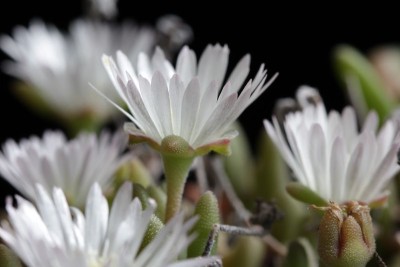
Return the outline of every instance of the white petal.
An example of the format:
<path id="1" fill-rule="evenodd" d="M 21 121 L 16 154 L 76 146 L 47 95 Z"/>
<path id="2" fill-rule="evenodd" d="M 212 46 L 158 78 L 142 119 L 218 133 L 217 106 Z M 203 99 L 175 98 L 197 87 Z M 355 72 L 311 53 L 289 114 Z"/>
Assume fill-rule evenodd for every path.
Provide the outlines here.
<path id="1" fill-rule="evenodd" d="M 180 135 L 182 122 L 181 121 L 181 116 L 183 103 L 182 103 L 185 91 L 184 83 L 181 81 L 179 76 L 178 75 L 174 75 L 171 79 L 169 83 L 169 97 L 170 101 L 171 115 L 172 133 L 176 135 Z M 188 111 L 184 109 L 183 109 L 186 113 Z"/>
<path id="2" fill-rule="evenodd" d="M 139 91 L 136 87 L 133 82 L 129 81 L 127 85 L 129 89 L 128 92 L 128 98 L 132 105 L 130 105 L 131 110 L 132 114 L 134 114 L 137 119 L 138 127 L 140 128 L 149 135 L 153 138 L 157 140 L 162 140 L 161 135 L 158 130 L 155 123 L 152 119 L 146 108 L 142 98 Z"/>
<path id="3" fill-rule="evenodd" d="M 62 238 L 62 231 L 58 216 L 57 215 L 57 211 L 55 207 L 51 198 L 42 186 L 38 184 L 36 187 L 37 191 L 36 192 L 36 199 L 38 210 L 44 222 L 51 232 L 55 233 L 58 237 Z"/>
<path id="4" fill-rule="evenodd" d="M 345 173 L 346 167 L 347 158 L 343 140 L 341 137 L 338 137 L 333 141 L 331 154 L 330 159 L 330 178 L 332 193 L 330 200 L 336 201 L 341 200 L 340 203 L 348 197 L 345 195 L 346 189 Z"/>
<path id="5" fill-rule="evenodd" d="M 212 46 L 208 45 L 199 60 L 198 69 L 198 75 L 200 83 L 202 88 L 207 88 L 210 84 L 214 80 L 216 88 L 220 89 L 225 75 L 228 63 L 229 51 L 227 46 L 222 47 L 219 45 Z"/>
<path id="6" fill-rule="evenodd" d="M 121 51 L 117 51 L 117 60 L 119 68 L 124 79 L 122 80 L 126 83 L 130 78 L 133 81 L 136 86 L 138 86 L 138 79 L 135 71 L 131 63 L 125 54 Z M 125 74 L 128 73 L 129 75 L 129 77 Z"/>
<path id="7" fill-rule="evenodd" d="M 107 228 L 108 214 L 108 205 L 107 201 L 102 194 L 100 188 L 98 184 L 94 184 L 91 189 L 89 193 L 87 201 L 85 210 L 86 222 L 85 237 L 86 247 L 89 251 L 100 251 L 102 244 L 104 240 Z"/>
<path id="8" fill-rule="evenodd" d="M 362 129 L 361 132 L 369 131 L 375 133 L 378 127 L 378 116 L 376 112 L 375 111 L 371 111 L 366 118 Z"/>
<path id="9" fill-rule="evenodd" d="M 110 217 L 108 225 L 108 233 L 106 233 L 110 236 L 114 235 L 114 234 L 117 229 L 119 223 L 123 220 L 126 215 L 126 212 L 131 201 L 132 195 L 132 184 L 126 182 L 121 186 L 116 195 L 113 201 L 113 204 L 110 213 Z"/>
<path id="10" fill-rule="evenodd" d="M 155 73 L 157 71 L 161 73 L 165 80 L 169 80 L 173 75 L 175 72 L 174 68 L 168 60 L 166 60 L 164 53 L 158 46 L 152 58 L 153 71 L 154 69 Z"/>
<path id="11" fill-rule="evenodd" d="M 330 197 L 331 188 L 331 184 L 329 179 L 321 179 L 321 177 L 327 177 L 328 163 L 326 147 L 326 142 L 323 130 L 319 124 L 316 124 L 312 126 L 309 137 L 310 138 L 309 145 L 309 152 L 313 176 L 317 186 L 319 194 L 324 197 Z"/>
<path id="12" fill-rule="evenodd" d="M 162 137 L 165 137 L 169 135 L 173 134 L 172 118 L 171 117 L 172 114 L 170 97 L 166 81 L 160 72 L 156 71 L 152 78 L 151 85 L 152 96 L 153 100 L 152 102 L 156 104 L 154 108 L 155 108 L 155 112 L 159 118 L 162 131 Z"/>
<path id="13" fill-rule="evenodd" d="M 234 93 L 222 101 L 216 108 L 210 116 L 206 123 L 199 129 L 198 134 L 194 139 L 193 144 L 194 147 L 198 147 L 203 145 L 215 139 L 215 133 L 218 137 L 218 131 L 225 130 L 226 126 L 226 119 L 228 117 L 234 106 L 234 104 L 237 99 L 237 95 L 238 94 Z"/>
<path id="14" fill-rule="evenodd" d="M 247 54 L 241 59 L 232 72 L 228 79 L 228 81 L 230 81 L 232 85 L 232 89 L 234 92 L 238 92 L 240 87 L 242 86 L 250 70 L 250 58 L 251 58 L 249 54 Z"/>
<path id="15" fill-rule="evenodd" d="M 185 87 L 189 84 L 189 83 L 195 76 L 197 72 L 196 57 L 195 53 L 186 46 L 181 50 L 181 51 L 178 56 L 177 61 L 176 71 L 178 75 L 179 75 L 183 82 Z"/>
<path id="16" fill-rule="evenodd" d="M 147 55 L 143 53 L 140 53 L 138 57 L 138 65 L 137 70 L 138 68 L 138 74 L 148 80 L 151 80 L 152 74 L 153 76 L 153 71 L 151 66 L 150 61 Z"/>
<path id="17" fill-rule="evenodd" d="M 143 102 L 149 115 L 153 122 L 157 131 L 162 138 L 165 137 L 164 134 L 162 123 L 165 123 L 159 120 L 161 114 L 157 114 L 158 98 L 157 98 L 159 91 L 153 92 L 152 86 L 149 82 L 148 80 L 141 76 L 139 76 L 139 87 Z"/>
<path id="18" fill-rule="evenodd" d="M 194 125 L 196 124 L 199 110 L 200 86 L 198 79 L 194 78 L 195 79 L 191 80 L 184 93 L 182 103 L 181 124 L 181 131 L 180 136 L 186 140 L 191 142 L 190 138 L 194 133 Z"/>

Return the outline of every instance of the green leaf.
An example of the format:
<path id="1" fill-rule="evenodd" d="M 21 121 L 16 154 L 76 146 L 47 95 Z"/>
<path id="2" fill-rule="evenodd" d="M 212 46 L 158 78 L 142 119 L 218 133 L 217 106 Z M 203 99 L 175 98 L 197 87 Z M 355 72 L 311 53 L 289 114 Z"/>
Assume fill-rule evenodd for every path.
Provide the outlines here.
<path id="1" fill-rule="evenodd" d="M 244 130 L 237 121 L 234 125 L 235 129 L 239 132 L 239 135 L 231 141 L 231 155 L 223 158 L 226 172 L 233 186 L 235 191 L 243 201 L 249 199 L 254 200 L 254 195 L 256 186 L 255 175 L 255 168 L 253 160 L 252 154 L 248 140 Z"/>
<path id="2" fill-rule="evenodd" d="M 297 238 L 307 215 L 305 211 L 305 206 L 294 199 L 287 192 L 285 187 L 290 179 L 289 169 L 272 141 L 267 134 L 263 131 L 258 142 L 257 169 L 257 192 L 258 196 L 265 200 L 274 202 L 277 207 L 283 212 L 283 218 L 276 223 L 273 224 L 271 231 L 275 238 L 285 243 Z"/>
<path id="3" fill-rule="evenodd" d="M 194 257 L 201 256 L 203 253 L 206 246 L 209 235 L 213 228 L 214 224 L 220 224 L 220 217 L 218 203 L 217 199 L 211 191 L 207 191 L 207 192 L 203 194 L 197 204 L 195 209 L 195 213 L 199 218 L 194 227 L 193 228 L 192 232 L 195 232 L 197 235 L 196 239 L 192 242 L 188 249 L 188 258 Z M 216 254 L 217 244 L 217 239 L 214 246 L 212 249 L 211 254 L 214 255 Z"/>
<path id="4" fill-rule="evenodd" d="M 14 254 L 12 250 L 11 250 L 6 246 L 4 244 L 0 244 L 0 266 L 5 267 L 22 267 L 22 265 L 18 257 Z"/>
<path id="5" fill-rule="evenodd" d="M 368 110 L 376 110 L 382 123 L 396 106 L 396 102 L 386 93 L 383 82 L 378 75 L 369 61 L 359 51 L 348 45 L 340 45 L 334 51 L 334 65 L 338 75 L 344 84 L 344 85 L 350 96 L 354 96 L 358 98 L 362 97 L 364 99 L 358 99 L 352 102 L 363 101 Z M 355 79 L 359 86 L 348 86 L 347 82 L 349 78 L 351 79 Z"/>
<path id="6" fill-rule="evenodd" d="M 142 242 L 140 249 L 140 251 L 142 250 L 155 239 L 158 234 L 164 226 L 164 225 L 160 219 L 157 216 L 153 215 L 152 215 Z"/>
<path id="7" fill-rule="evenodd" d="M 327 206 L 329 205 L 328 201 L 324 199 L 315 192 L 298 182 L 291 182 L 286 185 L 286 189 L 289 194 L 296 199 L 307 204 L 312 204 L 317 206 L 318 207 Z"/>
<path id="8" fill-rule="evenodd" d="M 121 184 L 126 181 L 130 181 L 134 183 L 142 185 L 144 187 L 148 187 L 153 181 L 154 180 L 148 169 L 145 166 L 138 158 L 135 158 L 127 162 L 119 168 L 116 174 L 116 182 L 117 184 Z"/>
<path id="9" fill-rule="evenodd" d="M 265 257 L 266 252 L 265 245 L 261 239 L 257 237 L 240 236 L 236 241 L 232 249 L 223 259 L 223 267 L 256 267 L 263 266 L 263 261 Z"/>
<path id="10" fill-rule="evenodd" d="M 143 210 L 147 209 L 148 208 L 150 204 L 149 203 L 149 196 L 145 188 L 139 184 L 134 184 L 133 189 L 133 196 L 138 198 L 140 201 L 142 205 Z"/>
<path id="11" fill-rule="evenodd" d="M 166 194 L 160 187 L 154 186 L 149 186 L 147 189 L 147 191 L 150 197 L 154 199 L 156 201 L 157 205 L 155 212 L 155 215 L 163 221 L 165 221 L 166 206 L 167 198 Z"/>
<path id="12" fill-rule="evenodd" d="M 303 238 L 300 238 L 290 244 L 289 249 L 288 255 L 286 257 L 284 262 L 283 267 L 318 267 L 318 257 L 315 250 L 307 239 Z"/>

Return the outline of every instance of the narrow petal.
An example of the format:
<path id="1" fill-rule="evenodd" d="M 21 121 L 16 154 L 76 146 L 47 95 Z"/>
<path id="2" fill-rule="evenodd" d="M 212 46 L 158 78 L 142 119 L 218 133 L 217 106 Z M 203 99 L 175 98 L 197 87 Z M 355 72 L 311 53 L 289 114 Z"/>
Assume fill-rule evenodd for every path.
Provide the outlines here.
<path id="1" fill-rule="evenodd" d="M 172 113 L 171 102 L 167 84 L 166 81 L 160 72 L 156 71 L 152 79 L 151 84 L 151 88 L 153 103 L 157 103 L 154 108 L 155 108 L 155 112 L 159 118 L 160 122 L 160 126 L 162 130 L 162 138 L 174 133 L 173 132 L 172 117 Z"/>
<path id="2" fill-rule="evenodd" d="M 100 251 L 102 244 L 104 240 L 107 228 L 108 214 L 108 206 L 107 201 L 102 194 L 99 186 L 96 183 L 90 190 L 86 205 L 85 212 L 87 222 L 87 226 L 85 230 L 85 234 L 86 248 L 90 251 Z"/>
<path id="3" fill-rule="evenodd" d="M 200 98 L 200 85 L 198 79 L 194 78 L 195 79 L 191 80 L 184 93 L 182 103 L 181 124 L 181 137 L 188 141 L 191 141 L 190 137 L 194 134 L 193 133 L 197 119 L 199 110 L 199 103 L 198 99 Z"/>
<path id="4" fill-rule="evenodd" d="M 229 50 L 227 46 L 221 47 L 220 45 L 212 46 L 208 45 L 199 60 L 198 69 L 198 76 L 201 83 L 201 87 L 206 88 L 210 85 L 211 82 L 215 82 L 216 88 L 220 89 L 225 76 L 226 71 L 228 63 Z"/>
<path id="5" fill-rule="evenodd" d="M 333 195 L 327 200 L 337 201 L 340 203 L 346 199 L 346 178 L 345 176 L 347 157 L 342 137 L 338 137 L 333 141 L 330 159 L 330 179 L 332 191 L 331 194 Z"/>
<path id="6" fill-rule="evenodd" d="M 197 72 L 197 67 L 196 62 L 197 62 L 195 53 L 186 46 L 181 50 L 181 51 L 178 56 L 177 61 L 176 71 L 178 75 L 179 75 L 183 82 L 185 87 L 189 84 L 189 83 L 195 76 Z"/>
<path id="7" fill-rule="evenodd" d="M 176 135 L 180 135 L 181 131 L 181 116 L 183 103 L 182 103 L 185 91 L 184 83 L 181 81 L 180 76 L 179 76 L 175 74 L 171 79 L 169 83 L 169 95 L 171 111 L 171 115 L 172 133 Z"/>
<path id="8" fill-rule="evenodd" d="M 232 72 L 227 81 L 231 82 L 231 92 L 227 92 L 228 95 L 232 92 L 238 92 L 245 80 L 249 73 L 250 69 L 250 58 L 251 58 L 249 54 L 247 54 L 241 59 Z"/>

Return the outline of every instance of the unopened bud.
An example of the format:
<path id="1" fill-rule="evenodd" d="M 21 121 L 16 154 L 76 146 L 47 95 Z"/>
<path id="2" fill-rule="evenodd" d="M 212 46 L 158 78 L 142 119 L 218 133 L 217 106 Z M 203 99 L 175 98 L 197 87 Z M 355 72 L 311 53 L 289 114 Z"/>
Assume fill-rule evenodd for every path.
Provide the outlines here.
<path id="1" fill-rule="evenodd" d="M 358 202 L 350 202 L 342 206 L 332 203 L 327 208 L 321 208 L 325 211 L 319 227 L 319 237 L 318 250 L 320 258 L 327 266 L 338 267 L 345 267 L 349 266 L 356 267 L 365 267 L 375 252 L 375 241 L 373 233 L 373 229 L 372 220 L 370 214 L 370 210 L 368 206 L 359 204 Z"/>
<path id="2" fill-rule="evenodd" d="M 196 205 L 195 213 L 199 218 L 196 224 L 193 228 L 192 231 L 196 233 L 197 237 L 191 244 L 188 249 L 188 257 L 194 257 L 201 256 L 205 250 L 210 233 L 212 230 L 214 225 L 220 223 L 220 214 L 217 200 L 215 196 L 211 191 L 208 191 L 202 195 L 200 199 Z M 217 249 L 216 244 L 211 250 L 211 254 L 215 256 Z M 217 239 L 216 242 L 217 245 Z"/>

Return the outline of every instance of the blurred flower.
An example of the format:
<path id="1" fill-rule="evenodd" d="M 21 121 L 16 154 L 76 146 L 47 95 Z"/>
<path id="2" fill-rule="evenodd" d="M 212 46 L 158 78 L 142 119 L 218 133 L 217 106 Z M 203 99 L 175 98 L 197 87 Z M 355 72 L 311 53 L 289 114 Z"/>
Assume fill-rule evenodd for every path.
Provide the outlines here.
<path id="1" fill-rule="evenodd" d="M 157 49 L 151 59 L 145 54 L 140 54 L 137 67 L 133 68 L 132 64 L 122 52 L 117 53 L 117 65 L 111 57 L 103 55 L 103 63 L 117 91 L 129 108 L 131 115 L 114 103 L 133 123 L 125 123 L 125 130 L 139 141 L 148 141 L 154 148 L 159 148 L 163 139 L 172 135 L 178 136 L 188 143 L 191 148 L 201 153 L 205 153 L 219 146 L 225 147 L 237 133 L 229 129 L 231 125 L 245 109 L 263 93 L 275 78 L 277 74 L 266 83 L 267 72 L 262 64 L 254 80 L 248 81 L 241 91 L 242 86 L 249 72 L 250 56 L 246 55 L 237 65 L 224 85 L 225 76 L 228 64 L 229 50 L 227 46 L 208 45 L 197 63 L 195 53 L 185 46 L 181 51 L 177 59 L 176 70 L 165 57 L 161 49 Z M 101 94 L 107 98 L 104 94 L 97 90 Z M 107 100 L 113 102 L 112 98 Z"/>
<path id="2" fill-rule="evenodd" d="M 52 25 L 47 25 L 40 21 L 33 21 L 27 29 L 19 25 L 14 29 L 13 37 L 3 35 L 0 39 L 0 47 L 13 61 L 5 62 L 4 69 L 7 73 L 20 79 L 30 86 L 24 90 L 30 90 L 22 93 L 28 94 L 27 100 L 31 103 L 39 101 L 47 106 L 51 111 L 46 114 L 56 114 L 71 123 L 75 123 L 77 118 L 85 118 L 101 122 L 113 115 L 115 110 L 95 95 L 88 85 L 89 81 L 96 84 L 100 90 L 108 95 L 113 101 L 117 101 L 118 97 L 103 69 L 100 62 L 100 56 L 105 52 L 112 53 L 119 49 L 125 52 L 131 60 L 135 62 L 139 51 L 151 51 L 156 41 L 155 32 L 151 29 L 143 27 L 139 28 L 135 24 L 127 22 L 121 25 L 85 20 L 77 20 L 72 23 L 69 34 L 64 34 Z M 36 105 L 38 109 L 44 105 Z"/>
<path id="3" fill-rule="evenodd" d="M 381 78 L 385 86 L 383 87 L 389 95 L 399 101 L 400 99 L 400 76 L 399 78 L 400 70 L 400 48 L 395 46 L 384 46 L 382 47 L 376 48 L 371 52 L 370 57 L 371 62 L 374 67 Z"/>
<path id="4" fill-rule="evenodd" d="M 104 132 L 98 137 L 94 134 L 82 133 L 77 137 L 69 142 L 63 133 L 56 131 L 48 131 L 44 133 L 43 138 L 33 137 L 23 140 L 18 144 L 13 140 L 6 141 L 0 154 L 0 174 L 11 184 L 25 196 L 33 200 L 35 195 L 35 185 L 40 183 L 47 192 L 51 192 L 53 187 L 60 187 L 65 193 L 70 204 L 83 208 L 89 190 L 93 183 L 98 182 L 103 189 L 110 184 L 112 176 L 119 166 L 129 157 L 121 155 L 127 144 L 127 135 L 121 132 L 114 134 L 113 136 L 108 133 Z"/>
<path id="5" fill-rule="evenodd" d="M 158 45 L 163 49 L 166 54 L 167 58 L 171 58 L 181 49 L 183 44 L 188 44 L 193 38 L 193 32 L 191 27 L 181 18 L 172 14 L 168 14 L 161 17 L 157 20 L 156 26 L 159 36 Z"/>
<path id="6" fill-rule="evenodd" d="M 118 0 L 88 0 L 89 4 L 90 12 L 94 15 L 101 15 L 108 19 L 112 18 L 116 16 L 118 12 L 117 5 Z"/>
<path id="7" fill-rule="evenodd" d="M 303 110 L 288 114 L 285 119 L 282 131 L 276 118 L 272 118 L 273 124 L 266 120 L 264 121 L 267 132 L 278 148 L 299 181 L 326 200 L 341 203 L 352 200 L 367 203 L 383 199 L 388 195 L 384 190 L 390 180 L 399 170 L 396 155 L 400 145 L 397 124 L 392 120 L 388 120 L 377 133 L 378 123 L 378 118 L 375 112 L 370 112 L 360 132 L 357 129 L 357 122 L 353 108 L 348 107 L 340 114 L 336 111 L 331 111 L 328 115 L 322 101 L 314 101 L 319 99 L 318 93 L 311 87 L 300 87 L 297 96 Z M 315 103 L 310 103 L 311 96 Z"/>
<path id="8" fill-rule="evenodd" d="M 176 217 L 160 231 L 152 242 L 139 252 L 142 241 L 148 227 L 153 211 L 153 207 L 143 210 L 138 198 L 132 200 L 132 187 L 131 183 L 125 183 L 117 193 L 110 210 L 106 198 L 102 195 L 100 187 L 96 184 L 91 188 L 86 202 L 85 215 L 79 210 L 75 208 L 69 208 L 65 197 L 61 189 L 55 188 L 50 195 L 42 186 L 38 185 L 36 189 L 36 197 L 37 209 L 29 201 L 17 196 L 18 207 L 14 208 L 10 200 L 7 204 L 7 211 L 11 222 L 3 222 L 0 231 L 0 236 L 29 267 L 65 267 L 76 266 L 80 267 L 105 266 L 134 267 L 148 266 L 155 267 L 204 266 L 213 262 L 216 258 L 198 258 L 179 262 L 175 260 L 194 238 L 187 233 L 194 224 L 194 219 L 184 223 L 182 214 Z"/>

